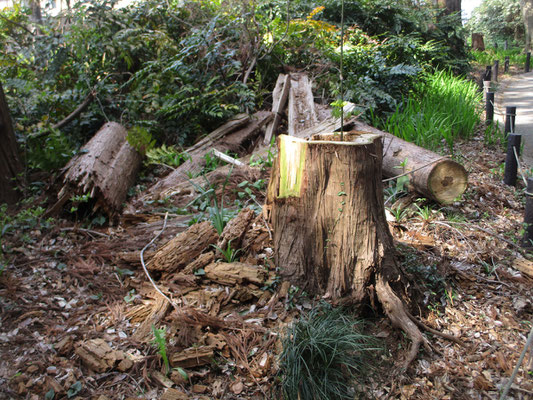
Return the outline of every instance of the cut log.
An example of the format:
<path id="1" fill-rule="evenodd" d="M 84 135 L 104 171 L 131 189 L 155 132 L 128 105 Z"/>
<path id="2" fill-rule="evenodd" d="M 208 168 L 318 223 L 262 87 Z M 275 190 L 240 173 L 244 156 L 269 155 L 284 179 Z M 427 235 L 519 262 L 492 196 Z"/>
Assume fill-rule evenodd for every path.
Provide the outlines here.
<path id="1" fill-rule="evenodd" d="M 198 224 L 193 225 L 187 230 L 165 244 L 158 250 L 147 265 L 147 268 L 152 271 L 158 271 L 173 272 L 181 270 L 202 253 L 209 249 L 210 245 L 216 243 L 218 239 L 218 234 L 210 221 L 205 221 Z"/>
<path id="2" fill-rule="evenodd" d="M 273 97 L 273 102 L 272 111 L 274 115 L 273 121 L 269 123 L 266 130 L 265 137 L 263 143 L 268 146 L 271 142 L 272 138 L 276 133 L 276 131 L 281 121 L 281 115 L 286 105 L 287 99 L 289 94 L 290 84 L 290 75 L 280 74 L 278 77 L 275 88 L 272 95 Z"/>
<path id="3" fill-rule="evenodd" d="M 356 131 L 379 134 L 383 136 L 383 176 L 390 178 L 409 172 L 409 183 L 415 191 L 441 204 L 449 204 L 465 192 L 468 182 L 468 174 L 462 165 L 452 160 L 398 138 L 390 133 L 384 132 L 358 121 L 352 125 Z"/>
<path id="4" fill-rule="evenodd" d="M 196 176 L 200 174 L 206 163 L 204 156 L 211 151 L 214 146 L 220 152 L 228 151 L 243 155 L 247 154 L 251 149 L 260 135 L 262 129 L 267 123 L 273 119 L 273 114 L 267 111 L 260 111 L 251 117 L 243 114 L 238 116 L 217 129 L 200 141 L 186 150 L 190 158 L 182 164 L 166 177 L 149 189 L 148 193 L 151 198 L 162 198 L 169 189 L 189 180 L 191 176 Z"/>
<path id="5" fill-rule="evenodd" d="M 84 147 L 78 156 L 72 159 L 65 168 L 64 185 L 58 195 L 58 202 L 47 211 L 48 215 L 58 212 L 62 207 L 72 196 L 89 194 L 91 198 L 95 200 L 95 209 L 101 208 L 111 217 L 116 215 L 126 198 L 128 190 L 134 182 L 142 160 L 141 156 L 126 140 L 127 130 L 117 123 L 111 122 L 105 124 Z"/>
<path id="6" fill-rule="evenodd" d="M 306 74 L 304 73 L 292 73 L 290 77 L 289 102 L 288 107 L 288 134 L 291 136 L 297 136 L 299 132 L 312 127 L 317 124 L 318 120 L 315 108 L 311 84 Z"/>
<path id="7" fill-rule="evenodd" d="M 275 263 L 280 269 L 281 277 L 312 294 L 320 295 L 338 301 L 347 301 L 361 306 L 371 300 L 370 296 L 374 288 L 378 299 L 392 322 L 406 331 L 412 340 L 412 346 L 405 362 L 407 366 L 415 357 L 422 339 L 421 333 L 408 316 L 401 300 L 391 287 L 389 281 L 399 285 L 398 293 L 402 293 L 404 280 L 396 261 L 393 241 L 385 218 L 382 184 L 382 142 L 379 134 L 347 134 L 341 143 L 339 134 L 320 135 L 309 141 L 284 135 L 278 137 L 278 157 L 274 166 L 268 190 L 268 201 L 272 206 L 272 221 L 274 236 Z"/>

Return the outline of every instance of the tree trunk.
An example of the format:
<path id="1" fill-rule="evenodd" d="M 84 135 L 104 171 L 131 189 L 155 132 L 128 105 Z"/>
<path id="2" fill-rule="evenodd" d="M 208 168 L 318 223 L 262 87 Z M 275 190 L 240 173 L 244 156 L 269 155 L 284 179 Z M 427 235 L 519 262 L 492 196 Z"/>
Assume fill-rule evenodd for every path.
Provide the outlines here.
<path id="1" fill-rule="evenodd" d="M 446 9 L 446 14 L 450 14 L 458 12 L 460 16 L 461 12 L 461 0 L 438 0 L 438 2 L 439 6 Z"/>
<path id="2" fill-rule="evenodd" d="M 533 34 L 533 0 L 520 0 L 520 4 L 524 23 L 525 27 L 525 51 L 527 52 L 531 50 L 531 41 Z"/>
<path id="3" fill-rule="evenodd" d="M 483 34 L 479 33 L 472 33 L 471 37 L 472 43 L 472 49 L 475 50 L 485 51 L 484 39 Z"/>
<path id="4" fill-rule="evenodd" d="M 136 179 L 137 172 L 141 165 L 142 157 L 126 140 L 127 133 L 125 128 L 114 122 L 105 124 L 84 147 L 82 152 L 68 163 L 65 169 L 64 185 L 58 196 L 58 201 L 52 208 L 47 211 L 47 215 L 52 215 L 58 212 L 61 208 L 72 196 L 77 195 L 81 196 L 87 194 L 96 201 L 94 209 L 101 208 L 111 217 L 115 215 L 121 208 L 129 189 Z"/>
<path id="5" fill-rule="evenodd" d="M 409 185 L 417 192 L 441 204 L 449 204 L 465 192 L 468 182 L 468 174 L 462 165 L 448 158 L 443 157 L 433 152 L 398 138 L 390 133 L 384 132 L 356 120 L 352 127 L 358 131 L 383 135 L 383 176 L 390 178 L 409 172 Z"/>
<path id="6" fill-rule="evenodd" d="M 268 201 L 271 206 L 275 257 L 275 264 L 281 269 L 280 273 L 283 278 L 313 294 L 323 295 L 334 300 L 347 300 L 351 303 L 360 304 L 373 301 L 374 292 L 391 321 L 406 331 L 413 341 L 406 365 L 414 358 L 422 339 L 421 333 L 411 321 L 400 299 L 391 288 L 389 282 L 402 283 L 402 275 L 396 263 L 393 241 L 386 222 L 381 178 L 382 144 L 380 134 L 346 134 L 346 141 L 340 142 L 339 135 L 317 135 L 309 141 L 284 135 L 278 136 L 278 157 L 274 166 L 268 190 Z"/>
<path id="7" fill-rule="evenodd" d="M 18 200 L 19 196 L 16 190 L 18 176 L 23 170 L 22 164 L 19 158 L 17 144 L 10 115 L 8 107 L 1 83 L 0 84 L 0 173 L 0 203 L 14 204 Z"/>

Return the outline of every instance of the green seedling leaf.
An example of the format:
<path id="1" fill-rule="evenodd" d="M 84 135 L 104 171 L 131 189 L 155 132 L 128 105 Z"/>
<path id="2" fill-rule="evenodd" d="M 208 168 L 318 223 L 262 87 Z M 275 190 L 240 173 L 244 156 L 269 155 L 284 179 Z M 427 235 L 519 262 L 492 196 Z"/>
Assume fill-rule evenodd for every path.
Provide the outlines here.
<path id="1" fill-rule="evenodd" d="M 194 270 L 194 275 L 197 276 L 204 276 L 205 274 L 205 270 L 202 268 L 200 268 L 195 271 Z"/>
<path id="2" fill-rule="evenodd" d="M 45 395 L 45 400 L 53 400 L 55 396 L 55 392 L 54 389 L 50 389 Z"/>
<path id="3" fill-rule="evenodd" d="M 76 381 L 69 389 L 67 392 L 67 397 L 70 398 L 71 398 L 78 394 L 82 389 L 82 385 L 80 381 Z"/>

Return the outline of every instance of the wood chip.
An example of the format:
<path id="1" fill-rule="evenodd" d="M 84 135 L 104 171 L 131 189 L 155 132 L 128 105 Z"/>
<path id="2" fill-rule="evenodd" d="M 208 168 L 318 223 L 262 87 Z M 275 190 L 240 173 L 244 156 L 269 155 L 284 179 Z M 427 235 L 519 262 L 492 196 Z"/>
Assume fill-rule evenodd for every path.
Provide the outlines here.
<path id="1" fill-rule="evenodd" d="M 185 400 L 189 399 L 189 396 L 185 393 L 180 390 L 173 388 L 168 388 L 163 394 L 160 398 L 160 400 Z"/>
<path id="2" fill-rule="evenodd" d="M 224 263 L 212 263 L 205 267 L 206 278 L 218 283 L 232 286 L 237 284 L 252 283 L 260 286 L 264 285 L 268 278 L 268 273 L 260 267 L 252 266 L 242 263 L 237 262 L 231 263 Z"/>
<path id="3" fill-rule="evenodd" d="M 199 366 L 209 364 L 211 363 L 214 355 L 213 347 L 209 346 L 201 346 L 199 347 L 192 347 L 185 350 L 179 353 L 175 353 L 170 356 L 170 364 L 174 367 L 190 368 Z"/>
<path id="4" fill-rule="evenodd" d="M 516 258 L 513 263 L 513 267 L 521 272 L 531 278 L 533 278 L 533 262 L 529 260 L 522 258 Z"/>

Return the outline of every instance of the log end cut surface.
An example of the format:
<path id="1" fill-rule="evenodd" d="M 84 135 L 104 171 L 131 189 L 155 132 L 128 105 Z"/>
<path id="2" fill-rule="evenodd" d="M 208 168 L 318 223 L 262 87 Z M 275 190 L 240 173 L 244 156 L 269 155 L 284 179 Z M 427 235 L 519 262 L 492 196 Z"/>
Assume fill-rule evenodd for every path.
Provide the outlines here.
<path id="1" fill-rule="evenodd" d="M 468 177 L 467 173 L 463 166 L 451 160 L 443 160 L 434 167 L 428 179 L 428 188 L 433 193 L 435 198 L 438 199 L 441 204 L 448 204 L 452 202 L 457 198 L 464 193 L 467 187 Z"/>

